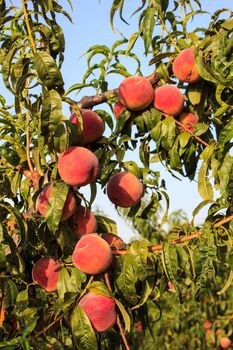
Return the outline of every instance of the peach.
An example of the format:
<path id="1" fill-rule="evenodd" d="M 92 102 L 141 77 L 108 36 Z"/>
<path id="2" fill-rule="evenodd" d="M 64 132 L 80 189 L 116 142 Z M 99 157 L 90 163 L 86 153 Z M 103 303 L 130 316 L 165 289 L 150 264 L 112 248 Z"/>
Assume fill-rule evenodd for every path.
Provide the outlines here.
<path id="1" fill-rule="evenodd" d="M 184 97 L 183 95 L 177 87 L 172 85 L 166 84 L 155 89 L 154 97 L 154 101 L 153 103 L 155 108 L 161 111 L 166 114 L 173 116 L 180 114 L 183 109 L 184 105 Z"/>
<path id="2" fill-rule="evenodd" d="M 105 129 L 105 124 L 102 118 L 95 112 L 91 110 L 87 109 L 81 109 L 80 111 L 82 115 L 83 121 L 83 143 L 86 144 L 94 142 L 100 138 L 102 136 Z M 79 122 L 78 116 L 76 112 L 75 112 L 71 115 L 70 119 L 71 123 L 76 124 L 80 123 Z"/>
<path id="3" fill-rule="evenodd" d="M 140 200 L 143 195 L 143 185 L 135 175 L 129 172 L 124 172 L 124 171 L 115 174 L 111 176 L 108 182 L 107 187 L 107 194 L 111 202 L 118 206 L 123 207 L 131 207 L 137 204 Z"/>
<path id="4" fill-rule="evenodd" d="M 72 259 L 74 266 L 78 268 L 82 272 L 93 275 L 98 274 L 106 270 L 111 265 L 113 256 L 111 249 L 108 243 L 101 237 L 94 233 L 82 235 L 75 247 L 72 255 Z"/>
<path id="5" fill-rule="evenodd" d="M 93 183 L 96 179 L 98 175 L 99 171 L 99 163 L 98 159 L 93 152 L 86 148 L 82 147 L 77 147 L 73 146 L 67 148 L 64 152 L 60 154 L 58 164 L 58 171 L 63 181 L 69 185 L 74 186 L 84 186 L 88 184 Z"/>
<path id="6" fill-rule="evenodd" d="M 103 239 L 109 244 L 110 248 L 115 249 L 123 249 L 125 248 L 125 244 L 123 240 L 117 235 L 112 233 L 103 233 L 102 236 Z"/>
<path id="7" fill-rule="evenodd" d="M 184 125 L 184 130 L 185 129 L 191 132 L 195 132 L 193 131 L 195 130 L 193 126 L 197 124 L 199 121 L 199 120 L 198 116 L 190 112 L 184 112 L 180 114 L 179 118 L 178 118 L 180 122 Z M 181 131 L 183 128 L 181 127 L 180 127 Z"/>
<path id="8" fill-rule="evenodd" d="M 227 337 L 222 337 L 220 340 L 220 345 L 223 349 L 227 349 L 231 344 L 231 340 Z"/>
<path id="9" fill-rule="evenodd" d="M 61 222 L 66 220 L 73 215 L 76 209 L 76 202 L 75 197 L 72 191 L 70 190 L 69 190 L 62 212 L 61 218 Z M 41 215 L 45 216 L 47 206 L 49 198 L 51 194 L 52 188 L 52 184 L 51 184 L 42 189 L 42 190 L 39 195 L 37 201 L 37 208 Z"/>
<path id="10" fill-rule="evenodd" d="M 184 82 L 192 83 L 197 82 L 200 78 L 200 76 L 195 63 L 195 50 L 191 48 L 186 48 L 179 53 L 174 60 L 173 63 L 172 67 L 174 75 L 181 81 Z"/>
<path id="11" fill-rule="evenodd" d="M 124 112 L 125 108 L 125 106 L 120 102 L 119 102 L 115 104 L 113 109 L 113 113 L 116 119 L 119 119 L 120 115 Z"/>
<path id="12" fill-rule="evenodd" d="M 85 207 L 80 205 L 81 206 L 78 206 L 74 214 L 71 218 L 71 225 L 74 231 L 78 238 L 80 238 L 82 234 L 87 234 L 91 233 L 96 232 L 97 228 L 97 222 L 94 215 L 89 209 Z"/>
<path id="13" fill-rule="evenodd" d="M 152 86 L 150 82 L 145 77 L 139 76 L 132 76 L 125 78 L 122 82 L 119 87 L 118 93 L 120 101 L 126 108 L 133 111 L 137 111 L 142 110 L 149 106 L 153 100 L 154 95 L 154 91 Z"/>
<path id="14" fill-rule="evenodd" d="M 59 276 L 59 272 L 62 266 L 61 265 L 58 261 L 51 257 L 45 257 L 38 260 L 33 267 L 32 272 L 32 276 L 33 282 L 37 284 L 43 288 L 48 292 L 52 292 L 56 291 Z"/>
<path id="15" fill-rule="evenodd" d="M 98 294 L 92 292 L 88 292 L 79 302 L 79 305 L 84 311 L 88 317 L 95 331 L 100 332 L 104 332 L 113 327 L 116 322 L 116 305 L 114 299 L 110 297 Z"/>
<path id="16" fill-rule="evenodd" d="M 206 330 L 209 330 L 210 329 L 212 324 L 211 323 L 209 320 L 205 320 L 204 325 L 203 325 Z"/>

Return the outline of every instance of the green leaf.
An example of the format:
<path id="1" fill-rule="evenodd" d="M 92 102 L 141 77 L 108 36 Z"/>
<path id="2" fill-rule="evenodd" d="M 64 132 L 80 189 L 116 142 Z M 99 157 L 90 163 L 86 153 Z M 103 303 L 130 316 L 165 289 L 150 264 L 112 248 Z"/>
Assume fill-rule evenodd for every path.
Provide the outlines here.
<path id="1" fill-rule="evenodd" d="M 117 306 L 119 309 L 122 315 L 124 321 L 125 327 L 125 332 L 130 332 L 130 329 L 131 325 L 130 327 L 131 322 L 130 317 L 129 315 L 120 301 L 115 298 L 114 299 L 115 301 Z"/>
<path id="2" fill-rule="evenodd" d="M 62 182 L 57 182 L 52 184 L 52 188 L 51 192 L 46 209 L 45 217 L 48 227 L 51 232 L 55 233 L 59 225 L 60 220 L 61 218 L 62 212 L 67 196 L 69 190 L 69 186 L 66 183 Z"/>
<path id="3" fill-rule="evenodd" d="M 116 222 L 111 219 L 110 218 L 99 215 L 95 215 L 95 217 L 97 221 L 98 228 L 98 232 L 108 232 L 117 233 L 117 227 Z"/>
<path id="4" fill-rule="evenodd" d="M 95 350 L 98 348 L 97 343 L 96 337 L 90 321 L 86 314 L 83 310 L 79 305 L 77 305 L 72 312 L 70 325 L 71 325 L 72 332 L 74 344 L 79 350 Z"/>
<path id="5" fill-rule="evenodd" d="M 126 255 L 121 257 L 122 259 L 122 266 L 121 271 L 119 275 L 116 280 L 116 285 L 119 291 L 123 296 L 130 304 L 135 305 L 137 302 L 137 298 L 135 284 L 137 280 L 137 277 L 134 271 L 133 260 L 131 256 L 130 255 Z"/>
<path id="6" fill-rule="evenodd" d="M 201 197 L 205 200 L 211 201 L 212 200 L 214 195 L 212 186 L 208 178 L 208 163 L 204 162 L 203 162 L 200 168 L 198 175 L 198 191 Z"/>
<path id="7" fill-rule="evenodd" d="M 23 330 L 23 337 L 25 337 L 31 334 L 35 328 L 37 324 L 37 322 L 39 318 L 39 316 L 35 316 L 30 320 L 29 321 L 26 326 Z"/>
<path id="8" fill-rule="evenodd" d="M 63 87 L 64 83 L 61 73 L 54 59 L 48 53 L 44 51 L 41 51 L 36 54 L 34 64 L 36 70 L 41 81 L 49 90 L 61 87 Z"/>
<path id="9" fill-rule="evenodd" d="M 233 271 L 231 270 L 228 278 L 225 284 L 221 290 L 216 293 L 219 295 L 220 295 L 224 294 L 227 289 L 232 286 L 233 280 Z"/>
<path id="10" fill-rule="evenodd" d="M 132 34 L 129 40 L 128 45 L 126 49 L 126 55 L 131 51 L 140 35 L 142 33 L 142 29 L 141 31 L 136 32 Z"/>
<path id="11" fill-rule="evenodd" d="M 141 299 L 138 304 L 132 307 L 131 310 L 137 309 L 141 307 L 142 305 L 146 303 L 153 289 L 153 285 L 152 287 L 148 282 L 149 281 L 145 281 L 144 287 L 142 292 L 141 295 Z"/>
<path id="12" fill-rule="evenodd" d="M 65 293 L 70 291 L 70 287 L 69 289 L 70 283 L 70 279 L 71 279 L 69 274 L 65 267 L 61 267 L 63 268 L 59 271 L 59 277 L 57 285 L 57 290 L 58 294 L 61 299 L 65 299 L 64 298 Z"/>
<path id="13" fill-rule="evenodd" d="M 92 282 L 88 289 L 91 292 L 105 296 L 111 297 L 111 295 L 107 287 L 103 282 L 99 281 L 94 281 L 96 282 Z"/>
<path id="14" fill-rule="evenodd" d="M 62 103 L 61 98 L 57 91 L 53 90 L 49 91 L 47 89 L 44 93 L 42 102 L 41 121 L 41 134 L 43 135 L 47 135 L 49 131 L 55 131 L 58 127 L 59 123 L 60 124 L 63 117 L 62 112 Z M 63 146 L 65 141 L 63 139 Z"/>
<path id="15" fill-rule="evenodd" d="M 176 248 L 174 246 L 167 242 L 165 242 L 163 246 L 162 254 L 163 252 L 162 258 L 163 266 L 167 275 L 168 278 L 174 286 L 179 295 L 180 302 L 183 303 L 185 299 L 186 295 L 187 288 L 182 279 L 177 274 L 179 266 L 178 265 L 178 260 Z"/>
<path id="16" fill-rule="evenodd" d="M 142 23 L 143 33 L 143 38 L 144 42 L 145 52 L 147 54 L 152 40 L 152 36 L 154 28 L 155 22 L 155 8 L 153 7 L 148 7 L 146 11 L 145 12 L 144 18 Z"/>

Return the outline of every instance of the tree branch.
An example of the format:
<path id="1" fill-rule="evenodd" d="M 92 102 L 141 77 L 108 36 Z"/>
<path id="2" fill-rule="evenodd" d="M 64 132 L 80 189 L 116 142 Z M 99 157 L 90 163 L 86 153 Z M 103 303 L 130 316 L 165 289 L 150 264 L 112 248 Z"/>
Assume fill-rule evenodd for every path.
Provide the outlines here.
<path id="1" fill-rule="evenodd" d="M 202 231 L 198 231 L 194 233 L 187 236 L 181 237 L 183 238 L 177 239 L 172 241 L 171 244 L 175 245 L 183 243 L 192 239 L 197 238 L 203 234 L 203 232 Z M 213 225 L 214 228 L 218 228 L 224 224 L 233 220 L 233 215 L 230 216 L 223 219 L 222 219 Z M 119 250 L 115 249 L 111 252 L 115 255 L 122 255 L 129 254 L 129 251 L 124 249 L 123 250 Z M 154 251 L 158 251 L 162 249 L 163 248 L 163 244 L 158 244 L 160 245 L 151 246 L 149 247 L 149 251 L 153 252 Z"/>

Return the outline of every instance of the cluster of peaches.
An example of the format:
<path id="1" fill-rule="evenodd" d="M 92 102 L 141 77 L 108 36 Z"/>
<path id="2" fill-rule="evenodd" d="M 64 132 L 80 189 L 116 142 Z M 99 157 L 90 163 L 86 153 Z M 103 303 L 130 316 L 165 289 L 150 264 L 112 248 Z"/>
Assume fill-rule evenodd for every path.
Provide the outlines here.
<path id="1" fill-rule="evenodd" d="M 103 134 L 105 127 L 104 122 L 98 114 L 91 110 L 81 109 L 83 129 L 83 146 L 71 146 L 59 155 L 58 168 L 59 175 L 64 182 L 71 187 L 68 193 L 62 212 L 61 221 L 68 220 L 77 237 L 77 242 L 72 255 L 72 261 L 74 266 L 84 273 L 92 275 L 97 275 L 109 268 L 113 259 L 112 249 L 124 249 L 124 243 L 118 236 L 111 233 L 103 233 L 101 237 L 97 232 L 97 223 L 94 214 L 87 208 L 81 205 L 77 205 L 76 200 L 72 187 L 81 187 L 95 182 L 99 173 L 99 161 L 95 154 L 85 146 L 99 139 Z M 179 116 L 179 120 L 189 128 L 198 122 L 198 117 L 188 112 L 182 112 L 184 105 L 184 97 L 177 87 L 170 85 L 159 86 L 154 90 L 149 80 L 143 77 L 132 76 L 125 79 L 119 86 L 119 103 L 113 108 L 116 119 L 124 109 L 138 111 L 147 108 L 151 103 L 165 115 Z M 143 196 L 143 186 L 139 179 L 131 172 L 121 171 L 111 176 L 107 184 L 107 195 L 111 202 L 118 206 L 128 208 L 137 204 Z M 108 329 L 114 325 L 116 320 L 115 302 L 113 298 L 89 292 L 78 302 L 88 316 L 95 330 L 100 332 Z M 35 263 L 32 272 L 32 278 L 34 282 L 42 287 L 48 292 L 56 292 L 59 276 L 59 272 L 62 266 L 59 261 L 51 257 L 44 257 Z M 199 79 L 199 75 L 195 65 L 194 49 L 184 49 L 175 59 L 173 65 L 173 72 L 180 80 L 192 83 Z M 37 209 L 41 215 L 45 215 L 52 188 L 52 183 L 42 189 L 37 200 Z M 71 123 L 79 124 L 79 117 L 77 113 L 73 113 L 70 118 Z"/>
<path id="2" fill-rule="evenodd" d="M 229 348 L 232 342 L 231 341 L 228 337 L 224 335 L 224 331 L 222 329 L 218 329 L 215 333 L 215 331 L 216 330 L 212 329 L 212 324 L 209 319 L 205 320 L 204 325 L 203 325 L 206 330 L 206 339 L 211 338 L 215 341 L 215 334 L 216 334 L 218 341 L 218 342 L 222 349 L 226 349 Z"/>
<path id="3" fill-rule="evenodd" d="M 119 94 L 120 102 L 116 103 L 114 107 L 114 116 L 118 119 L 122 113 L 127 109 L 131 111 L 140 111 L 146 108 L 152 104 L 157 109 L 162 112 L 164 116 L 173 116 L 178 118 L 179 122 L 183 124 L 183 129 L 193 132 L 194 128 L 193 126 L 197 124 L 199 120 L 198 116 L 188 111 L 183 111 L 184 107 L 184 96 L 176 86 L 168 84 L 158 87 L 154 90 L 149 80 L 143 77 L 132 76 L 125 79 L 121 84 L 119 88 Z M 186 82 L 190 84 L 197 82 L 200 78 L 195 62 L 195 53 L 194 49 L 188 48 L 180 52 L 173 62 L 172 68 L 175 76 L 182 82 Z"/>

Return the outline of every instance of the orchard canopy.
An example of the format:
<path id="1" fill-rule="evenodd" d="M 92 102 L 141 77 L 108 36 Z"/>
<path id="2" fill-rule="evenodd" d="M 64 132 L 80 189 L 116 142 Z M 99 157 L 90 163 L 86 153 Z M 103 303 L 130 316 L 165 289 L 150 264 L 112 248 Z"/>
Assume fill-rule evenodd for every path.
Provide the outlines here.
<path id="1" fill-rule="evenodd" d="M 116 40 L 109 47 L 98 42 L 83 52 L 86 62 L 82 79 L 68 86 L 62 66 L 66 59 L 66 43 L 62 22 L 72 22 L 72 12 L 80 6 L 78 1 L 44 0 L 0 0 L 0 61 L 2 82 L 0 101 L 0 347 L 5 350 L 24 349 L 92 350 L 103 349 L 154 349 L 195 350 L 233 348 L 233 171 L 232 150 L 233 126 L 233 22 L 231 9 L 221 8 L 209 15 L 209 23 L 195 27 L 195 20 L 207 12 L 200 0 L 119 0 L 109 1 L 109 30 L 114 33 Z M 193 218 L 190 223 L 178 212 L 171 214 L 169 210 L 169 197 L 163 175 L 156 167 L 158 163 L 179 181 L 185 178 L 195 182 L 200 203 L 193 211 Z M 141 238 L 125 244 L 123 232 L 117 232 L 117 221 L 94 208 L 96 197 L 101 191 L 104 195 L 104 206 L 114 205 L 119 214 L 137 230 Z M 202 225 L 196 226 L 194 217 L 205 207 L 209 209 Z M 105 2 L 93 0 L 93 8 L 87 8 L 86 17 L 88 22 L 88 13 Z M 120 77 L 120 84 L 112 88 L 111 80 L 116 76 Z M 138 53 L 138 46 L 143 50 L 143 61 Z M 127 154 L 135 155 L 130 161 Z M 85 30 L 81 36 L 85 41 Z"/>

